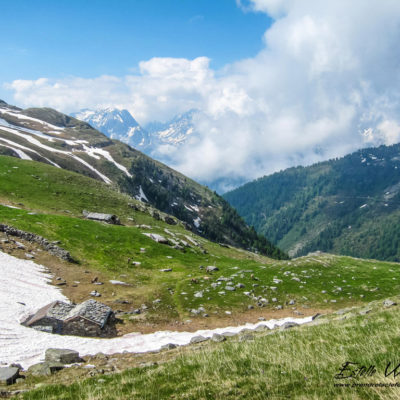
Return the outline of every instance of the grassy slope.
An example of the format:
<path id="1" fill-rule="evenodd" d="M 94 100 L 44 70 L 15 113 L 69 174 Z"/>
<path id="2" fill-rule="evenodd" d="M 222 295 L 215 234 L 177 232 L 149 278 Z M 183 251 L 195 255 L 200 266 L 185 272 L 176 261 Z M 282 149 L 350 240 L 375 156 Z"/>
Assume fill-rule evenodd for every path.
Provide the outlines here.
<path id="1" fill-rule="evenodd" d="M 380 302 L 369 306 L 371 312 L 366 315 L 359 315 L 360 309 L 355 309 L 343 316 L 333 316 L 320 320 L 320 324 L 295 328 L 288 330 L 256 334 L 255 340 L 242 342 L 235 338 L 223 343 L 194 347 L 188 351 L 174 350 L 172 360 L 165 362 L 164 352 L 154 356 L 153 361 L 162 361 L 159 365 L 129 369 L 121 373 L 78 381 L 72 384 L 51 384 L 30 392 L 20 397 L 31 400 L 42 399 L 104 399 L 191 399 L 195 400 L 208 399 L 302 399 L 399 399 L 400 387 L 381 387 L 353 386 L 353 384 L 397 384 L 398 378 L 384 376 L 387 363 L 392 362 L 392 369 L 400 363 L 398 352 L 400 325 L 400 308 L 383 309 Z M 374 376 L 340 380 L 334 378 L 345 361 L 355 362 L 365 366 L 374 365 L 377 371 Z M 345 383 L 351 387 L 335 387 L 335 383 Z M 56 382 L 54 377 L 46 382 Z"/>
<path id="2" fill-rule="evenodd" d="M 242 292 L 252 290 L 255 296 L 262 296 L 270 301 L 264 310 L 279 304 L 288 309 L 287 301 L 295 298 L 297 309 L 304 312 L 309 307 L 332 309 L 384 299 L 400 291 L 400 264 L 326 255 L 315 255 L 288 261 L 276 261 L 231 248 L 224 248 L 198 237 L 193 236 L 209 254 L 196 247 L 180 251 L 156 243 L 142 235 L 143 230 L 132 225 L 145 223 L 154 227 L 151 231 L 165 234 L 164 227 L 178 235 L 189 234 L 180 226 L 170 226 L 128 206 L 131 199 L 96 181 L 42 164 L 3 157 L 0 166 L 0 202 L 23 208 L 16 209 L 0 206 L 0 221 L 44 236 L 52 240 L 61 240 L 61 246 L 69 250 L 84 268 L 112 279 L 119 278 L 133 285 L 129 288 L 115 288 L 117 295 L 131 299 L 135 306 L 144 302 L 150 306 L 149 321 L 161 321 L 187 318 L 189 309 L 202 304 L 208 312 L 216 311 L 222 316 L 227 309 L 238 315 L 250 305 L 257 303 Z M 57 385 L 39 389 L 24 396 L 30 399 L 147 399 L 181 398 L 190 399 L 232 399 L 297 398 L 301 399 L 340 398 L 399 398 L 394 389 L 342 389 L 333 387 L 333 376 L 344 361 L 349 360 L 380 365 L 389 360 L 396 361 L 400 313 L 397 309 L 373 313 L 319 326 L 303 327 L 270 335 L 262 335 L 253 342 L 239 342 L 235 339 L 219 345 L 213 344 L 192 352 L 177 351 L 177 358 L 171 362 L 148 368 L 137 368 L 112 376 L 103 376 L 106 382 L 99 384 L 98 378 L 77 382 L 68 387 Z M 80 211 L 85 208 L 98 211 L 116 212 L 127 226 L 112 226 L 82 219 Z M 243 283 L 245 288 L 219 295 L 226 282 L 214 290 L 211 286 L 219 276 L 229 277 L 233 283 Z M 221 269 L 207 280 L 198 265 L 216 265 Z M 128 266 L 127 257 L 143 262 L 139 267 Z M 172 267 L 173 273 L 161 273 L 159 268 Z M 194 292 L 203 290 L 203 298 L 193 298 Z M 155 298 L 162 298 L 160 305 L 151 305 Z M 193 277 L 199 278 L 199 284 L 190 283 Z M 377 375 L 375 381 L 390 381 Z M 146 253 L 140 253 L 140 247 L 147 248 Z M 273 283 L 274 278 L 283 282 Z"/>
<path id="3" fill-rule="evenodd" d="M 291 261 L 276 261 L 237 249 L 223 247 L 199 237 L 191 236 L 202 245 L 188 248 L 183 251 L 159 244 L 144 236 L 143 232 L 151 232 L 166 235 L 164 228 L 170 229 L 180 239 L 189 233 L 180 226 L 171 226 L 155 220 L 148 214 L 135 211 L 128 205 L 131 199 L 94 180 L 38 163 L 3 157 L 0 166 L 0 199 L 5 203 L 26 208 L 16 209 L 0 206 L 0 221 L 24 230 L 39 234 L 51 240 L 58 240 L 85 269 L 102 272 L 104 279 L 119 279 L 131 284 L 130 289 L 115 288 L 117 298 L 125 296 L 137 306 L 143 303 L 152 305 L 153 299 L 162 298 L 160 305 L 152 306 L 156 319 L 186 318 L 191 309 L 204 306 L 207 312 L 223 313 L 227 310 L 240 313 L 257 304 L 257 298 L 262 297 L 268 301 L 264 309 L 274 309 L 278 304 L 286 308 L 289 301 L 295 299 L 297 307 L 332 308 L 381 298 L 399 290 L 398 264 L 330 256 L 308 257 Z M 81 219 L 81 209 L 106 212 L 115 212 L 129 226 L 114 226 Z M 206 279 L 204 270 L 198 268 L 202 265 L 216 265 L 220 270 Z M 225 290 L 226 285 L 235 286 L 240 283 L 245 286 L 232 292 Z M 151 225 L 153 229 L 139 229 L 134 223 Z M 142 264 L 133 267 L 127 259 L 138 261 Z M 171 273 L 159 272 L 163 268 L 173 268 Z M 217 282 L 218 277 L 229 278 L 226 282 Z M 203 292 L 203 297 L 194 297 L 195 292 Z M 273 278 L 283 281 L 274 284 Z M 198 279 L 198 283 L 193 283 L 192 278 Z M 249 297 L 243 292 L 252 292 Z M 139 251 L 145 247 L 145 254 Z M 96 287 L 100 292 L 106 289 Z"/>

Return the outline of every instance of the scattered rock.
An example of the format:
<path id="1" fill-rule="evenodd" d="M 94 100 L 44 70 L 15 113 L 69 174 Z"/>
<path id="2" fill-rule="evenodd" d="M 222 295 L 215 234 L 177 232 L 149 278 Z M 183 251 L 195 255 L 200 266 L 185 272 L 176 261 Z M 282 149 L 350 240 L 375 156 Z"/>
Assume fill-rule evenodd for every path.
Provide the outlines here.
<path id="1" fill-rule="evenodd" d="M 73 350 L 65 349 L 50 348 L 46 350 L 45 355 L 45 361 L 51 362 L 55 362 L 59 363 L 66 364 L 78 363 L 83 361 L 79 356 L 78 352 Z"/>
<path id="2" fill-rule="evenodd" d="M 202 336 L 198 335 L 200 336 L 195 336 L 191 338 L 190 342 L 191 344 L 200 343 L 208 340 L 209 339 Z"/>
<path id="3" fill-rule="evenodd" d="M 131 265 L 136 266 L 140 266 L 141 264 L 141 262 L 137 261 L 133 261 L 132 260 Z"/>
<path id="4" fill-rule="evenodd" d="M 397 303 L 389 299 L 386 299 L 385 301 L 384 299 L 383 306 L 387 308 L 393 306 L 397 305 Z"/>
<path id="5" fill-rule="evenodd" d="M 214 333 L 211 339 L 212 341 L 217 342 L 221 342 L 226 340 L 226 337 L 223 335 L 216 333 Z"/>
<path id="6" fill-rule="evenodd" d="M 293 305 L 297 302 L 296 301 L 292 299 L 292 300 L 289 301 L 289 305 Z"/>
<path id="7" fill-rule="evenodd" d="M 177 345 L 176 345 L 172 343 L 168 343 L 168 344 L 161 346 L 161 350 L 169 350 L 177 348 Z"/>
<path id="8" fill-rule="evenodd" d="M 261 325 L 257 326 L 254 330 L 258 332 L 260 331 L 269 330 L 270 328 L 266 325 Z"/>
<path id="9" fill-rule="evenodd" d="M 126 286 L 130 286 L 131 285 L 127 283 L 122 281 L 116 280 L 110 280 L 109 282 L 114 285 Z"/>
<path id="10" fill-rule="evenodd" d="M 203 291 L 199 291 L 195 293 L 194 296 L 194 297 L 198 298 L 202 298 L 203 296 Z"/>
<path id="11" fill-rule="evenodd" d="M 235 291 L 236 290 L 235 287 L 231 286 L 227 286 L 226 285 L 225 290 L 230 291 Z"/>
<path id="12" fill-rule="evenodd" d="M 285 322 L 284 324 L 280 326 L 280 330 L 284 330 L 292 328 L 299 325 L 300 324 L 298 324 L 294 322 Z"/>
<path id="13" fill-rule="evenodd" d="M 50 375 L 64 368 L 64 366 L 62 363 L 46 361 L 44 362 L 32 365 L 28 370 L 32 375 Z"/>
<path id="14" fill-rule="evenodd" d="M 172 268 L 163 268 L 165 269 L 160 269 L 160 272 L 171 272 L 172 270 Z"/>
<path id="15" fill-rule="evenodd" d="M 101 297 L 101 294 L 95 290 L 91 292 L 90 291 L 90 295 L 94 297 Z"/>
<path id="16" fill-rule="evenodd" d="M 259 317 L 258 320 L 260 321 L 264 321 L 267 320 L 263 317 Z"/>
<path id="17" fill-rule="evenodd" d="M 165 216 L 164 218 L 164 222 L 165 222 L 170 225 L 176 225 L 177 223 L 177 221 L 173 218 L 169 216 Z"/>
<path id="18" fill-rule="evenodd" d="M 239 283 L 235 286 L 238 288 L 243 288 L 246 286 L 244 284 L 240 283 Z"/>
<path id="19" fill-rule="evenodd" d="M 0 368 L 0 383 L 8 385 L 15 383 L 16 380 L 19 376 L 19 368 L 15 367 L 3 367 L 5 368 Z"/>
<path id="20" fill-rule="evenodd" d="M 69 252 L 59 247 L 55 244 L 46 239 L 41 236 L 32 233 L 26 232 L 4 224 L 0 224 L 0 232 L 4 232 L 8 235 L 18 237 L 27 241 L 31 243 L 37 243 L 43 248 L 51 254 L 66 261 L 70 262 L 74 262 L 74 260 L 71 256 Z M 17 246 L 21 245 L 24 247 L 18 247 L 22 249 L 26 248 L 22 243 L 16 242 Z"/>

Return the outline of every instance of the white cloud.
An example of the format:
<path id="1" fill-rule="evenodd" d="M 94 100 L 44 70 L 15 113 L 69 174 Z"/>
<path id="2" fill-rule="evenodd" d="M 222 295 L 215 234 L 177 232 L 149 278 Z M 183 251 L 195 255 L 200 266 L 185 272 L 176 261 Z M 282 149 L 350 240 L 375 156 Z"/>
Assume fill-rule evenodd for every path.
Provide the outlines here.
<path id="1" fill-rule="evenodd" d="M 400 71 L 398 45 L 400 37 L 400 3 L 396 0 L 337 0 L 331 1 L 309 0 L 250 0 L 237 2 L 250 10 L 268 13 L 275 20 L 264 36 L 265 48 L 254 57 L 236 62 L 220 71 L 212 71 L 207 57 L 193 59 L 155 58 L 139 63 L 139 74 L 122 77 L 102 76 L 94 79 L 70 78 L 58 80 L 42 78 L 34 81 L 18 80 L 8 85 L 14 91 L 15 103 L 24 106 L 51 106 L 67 112 L 86 107 L 100 107 L 112 105 L 127 108 L 142 124 L 154 119 L 165 120 L 195 107 L 202 112 L 196 119 L 196 133 L 186 145 L 177 151 L 172 147 L 164 147 L 158 151 L 172 166 L 194 178 L 209 182 L 228 177 L 235 182 L 256 177 L 296 164 L 306 164 L 330 157 L 339 156 L 368 144 L 391 144 L 400 140 Z"/>

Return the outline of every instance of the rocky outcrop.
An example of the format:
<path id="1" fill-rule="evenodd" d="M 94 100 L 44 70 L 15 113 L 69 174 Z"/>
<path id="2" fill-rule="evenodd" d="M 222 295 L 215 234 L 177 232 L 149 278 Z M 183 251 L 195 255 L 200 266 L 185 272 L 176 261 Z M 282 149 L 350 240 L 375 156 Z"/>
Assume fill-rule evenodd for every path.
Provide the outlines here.
<path id="1" fill-rule="evenodd" d="M 50 348 L 46 350 L 45 356 L 45 360 L 51 362 L 56 362 L 64 364 L 69 364 L 82 362 L 83 361 L 80 357 L 78 352 L 73 350 L 66 349 L 62 349 Z"/>
<path id="2" fill-rule="evenodd" d="M 14 383 L 19 376 L 19 368 L 15 367 L 6 367 L 4 368 L 0 368 L 0 384 L 4 384 L 9 385 Z"/>
<path id="3" fill-rule="evenodd" d="M 35 243 L 39 245 L 51 254 L 61 259 L 65 260 L 69 262 L 75 262 L 69 252 L 65 250 L 58 246 L 56 242 L 52 242 L 46 239 L 41 236 L 28 232 L 24 231 L 18 229 L 4 224 L 0 224 L 0 232 L 4 232 L 8 235 L 20 238 L 32 243 Z"/>

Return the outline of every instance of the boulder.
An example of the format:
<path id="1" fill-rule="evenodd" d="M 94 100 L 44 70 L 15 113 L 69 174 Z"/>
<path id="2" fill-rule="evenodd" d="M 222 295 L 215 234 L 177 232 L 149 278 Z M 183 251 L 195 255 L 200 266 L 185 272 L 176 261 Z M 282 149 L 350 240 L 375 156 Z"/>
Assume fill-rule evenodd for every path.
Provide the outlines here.
<path id="1" fill-rule="evenodd" d="M 257 326 L 254 330 L 258 332 L 266 330 L 267 330 L 271 329 L 266 325 L 261 325 Z"/>
<path id="2" fill-rule="evenodd" d="M 177 223 L 177 221 L 173 218 L 169 216 L 165 216 L 164 218 L 164 222 L 165 222 L 170 225 L 176 225 Z"/>
<path id="3" fill-rule="evenodd" d="M 190 342 L 191 344 L 200 343 L 208 340 L 209 339 L 202 336 L 198 335 L 200 336 L 195 336 L 191 338 Z"/>
<path id="4" fill-rule="evenodd" d="M 44 362 L 32 365 L 28 370 L 32 375 L 50 375 L 64 368 L 64 366 L 62 363 L 46 361 Z"/>
<path id="5" fill-rule="evenodd" d="M 231 286 L 227 286 L 226 285 L 225 290 L 230 291 L 235 291 L 236 290 L 235 287 Z"/>
<path id="6" fill-rule="evenodd" d="M 4 368 L 0 368 L 0 383 L 3 384 L 9 385 L 15 383 L 16 380 L 19 376 L 19 368 L 15 367 L 2 367 Z"/>
<path id="7" fill-rule="evenodd" d="M 214 333 L 211 339 L 212 341 L 217 342 L 221 342 L 226 340 L 226 337 L 223 335 L 216 333 Z"/>
<path id="8" fill-rule="evenodd" d="M 280 330 L 284 330 L 292 328 L 299 325 L 300 324 L 298 324 L 294 322 L 285 322 L 284 324 L 280 326 Z"/>
<path id="9" fill-rule="evenodd" d="M 176 345 L 172 343 L 168 343 L 168 344 L 161 346 L 161 350 L 169 350 L 177 348 L 177 345 Z"/>
<path id="10" fill-rule="evenodd" d="M 84 361 L 79 357 L 79 353 L 77 351 L 66 349 L 62 349 L 50 348 L 46 350 L 45 357 L 45 361 L 65 364 L 69 364 L 81 362 Z"/>
<path id="11" fill-rule="evenodd" d="M 215 266 L 207 266 L 206 268 L 206 272 L 214 272 L 219 270 L 219 268 Z"/>

